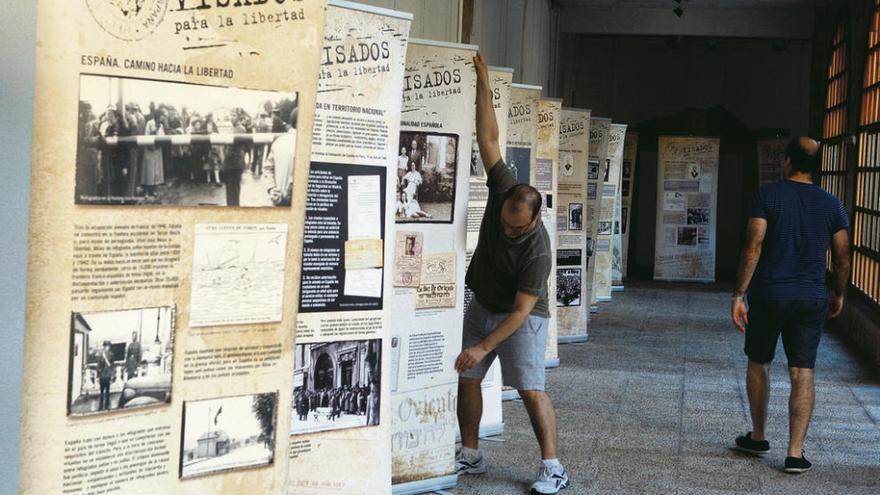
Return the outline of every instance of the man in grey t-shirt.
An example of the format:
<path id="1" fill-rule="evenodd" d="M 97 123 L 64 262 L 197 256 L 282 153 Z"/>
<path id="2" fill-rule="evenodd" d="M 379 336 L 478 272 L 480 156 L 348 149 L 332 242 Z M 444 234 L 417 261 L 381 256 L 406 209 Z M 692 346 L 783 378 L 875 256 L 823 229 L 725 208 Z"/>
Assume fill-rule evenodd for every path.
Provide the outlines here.
<path id="1" fill-rule="evenodd" d="M 480 229 L 479 240 L 466 276 L 466 284 L 475 293 L 464 319 L 463 348 L 455 363 L 459 377 L 458 417 L 463 447 L 456 457 L 457 474 L 481 474 L 487 471 L 485 460 L 478 449 L 478 436 L 482 407 L 481 382 L 496 356 L 501 360 L 504 383 L 517 389 L 525 405 L 541 450 L 542 460 L 537 479 L 531 486 L 531 493 L 554 494 L 570 485 L 568 475 L 556 455 L 556 417 L 552 402 L 545 391 L 544 365 L 549 315 L 547 293 L 552 260 L 549 237 L 541 221 L 542 200 L 538 191 L 526 184 L 517 184 L 515 176 L 501 158 L 498 129 L 494 111 L 487 67 L 479 53 L 474 60 L 477 75 L 476 128 L 481 157 L 486 169 L 489 198 Z"/>

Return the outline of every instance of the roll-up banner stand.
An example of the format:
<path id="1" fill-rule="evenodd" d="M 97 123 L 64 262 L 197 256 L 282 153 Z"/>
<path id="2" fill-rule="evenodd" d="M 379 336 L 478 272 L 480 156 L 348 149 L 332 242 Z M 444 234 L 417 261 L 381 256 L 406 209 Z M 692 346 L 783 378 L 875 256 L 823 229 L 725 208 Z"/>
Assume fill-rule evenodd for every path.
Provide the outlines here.
<path id="1" fill-rule="evenodd" d="M 556 262 L 555 253 L 558 245 L 556 223 L 558 179 L 557 168 L 559 153 L 559 123 L 561 116 L 562 99 L 553 98 L 541 98 L 539 102 L 536 160 L 533 186 L 543 195 L 542 221 L 550 237 L 552 263 L 548 284 L 548 307 L 550 315 L 548 322 L 548 338 L 545 364 L 547 368 L 559 367 L 558 344 L 558 319 L 556 301 Z"/>
<path id="2" fill-rule="evenodd" d="M 757 159 L 759 186 L 761 186 L 782 180 L 784 176 L 785 149 L 789 140 L 784 138 L 772 138 L 770 139 L 761 139 L 757 140 Z"/>
<path id="3" fill-rule="evenodd" d="M 458 376 L 452 365 L 461 350 L 468 201 L 469 170 L 475 114 L 476 78 L 472 60 L 477 50 L 474 46 L 411 39 L 408 47 L 403 90 L 403 104 L 398 152 L 407 163 L 407 171 L 399 179 L 394 252 L 394 290 L 390 301 L 393 314 L 391 361 L 391 436 L 392 490 L 395 494 L 423 493 L 454 486 L 457 480 L 454 463 L 457 422 L 456 412 Z"/>
<path id="4" fill-rule="evenodd" d="M 477 244 L 482 218 L 488 199 L 485 169 L 480 156 L 479 147 L 474 132 L 470 164 L 470 191 L 468 207 L 466 267 L 470 264 L 472 255 Z M 501 434 L 504 430 L 502 407 L 502 379 L 499 360 L 494 361 L 482 383 L 483 410 L 479 434 L 481 438 Z M 500 67 L 489 67 L 489 75 L 493 98 L 493 102 L 499 133 L 499 143 L 502 156 L 505 155 L 507 144 L 507 131 L 508 123 L 507 114 L 509 106 L 513 69 Z M 466 286 L 465 291 L 465 313 L 473 294 Z M 457 442 L 461 437 L 457 432 Z"/>
<path id="5" fill-rule="evenodd" d="M 589 289 L 590 311 L 597 312 L 596 269 L 596 249 L 599 224 L 602 193 L 605 182 L 605 171 L 608 166 L 608 157 L 609 139 L 611 131 L 611 119 L 596 117 L 591 117 L 589 152 L 589 157 L 587 171 L 587 219 L 585 223 L 586 233 L 586 254 L 588 259 L 587 278 L 586 285 Z"/>
<path id="6" fill-rule="evenodd" d="M 715 281 L 715 258 L 717 207 L 717 191 L 720 139 L 710 137 L 680 137 L 660 136 L 658 143 L 658 173 L 657 220 L 654 280 L 669 281 L 704 282 L 710 283 Z"/>
<path id="7" fill-rule="evenodd" d="M 110 493 L 281 493 L 286 475 L 289 440 L 284 429 L 291 410 L 294 328 L 296 319 L 307 181 L 326 2 L 247 5 L 157 0 L 134 2 L 39 0 L 38 7 L 30 232 L 26 326 L 20 493 L 28 495 Z"/>
<path id="8" fill-rule="evenodd" d="M 607 154 L 604 163 L 604 170 L 600 170 L 600 174 L 604 174 L 602 187 L 600 191 L 599 218 L 595 249 L 596 267 L 594 277 L 594 291 L 598 302 L 611 302 L 611 291 L 613 256 L 612 247 L 614 236 L 616 197 L 618 191 L 617 186 L 620 176 L 619 171 L 626 126 L 619 124 L 611 124 L 609 134 Z"/>
<path id="9" fill-rule="evenodd" d="M 290 441 L 287 493 L 301 495 L 390 493 L 391 487 L 391 425 L 390 390 L 393 271 L 384 268 L 394 266 L 395 210 L 399 177 L 398 167 L 401 97 L 408 38 L 412 15 L 344 1 L 331 1 L 327 11 L 312 149 L 304 238 L 302 283 L 293 368 L 293 412 L 285 421 Z"/>
<path id="10" fill-rule="evenodd" d="M 635 178 L 637 161 L 638 137 L 638 133 L 630 130 L 628 130 L 625 138 L 623 160 L 621 174 L 621 194 L 622 198 L 621 219 L 621 229 L 622 241 L 621 250 L 622 258 L 621 262 L 622 278 L 622 282 L 626 282 L 628 261 L 629 235 L 632 212 L 632 200 L 634 193 Z"/>
<path id="11" fill-rule="evenodd" d="M 587 171 L 589 154 L 590 110 L 563 108 L 559 127 L 559 145 L 557 209 L 556 291 L 556 301 L 558 320 L 558 340 L 559 344 L 585 342 L 588 337 L 589 302 L 586 298 L 590 292 L 586 287 L 587 273 L 586 239 Z"/>
<path id="12" fill-rule="evenodd" d="M 613 158 L 613 170 L 616 182 L 615 184 L 616 188 L 614 201 L 613 220 L 613 233 L 611 249 L 611 288 L 612 292 L 619 292 L 624 290 L 623 283 L 623 271 L 622 264 L 623 260 L 622 249 L 622 211 L 623 199 L 622 190 L 623 162 L 626 140 L 626 125 L 622 124 L 614 124 L 622 126 L 622 131 L 623 135 L 620 139 L 620 143 L 615 145 L 615 152 Z"/>
<path id="13" fill-rule="evenodd" d="M 507 148 L 505 154 L 505 162 L 511 169 L 518 182 L 532 184 L 536 165 L 537 139 L 537 117 L 542 88 L 538 86 L 519 84 L 513 84 L 508 114 Z M 517 391 L 511 387 L 503 386 L 502 397 L 504 401 L 516 399 L 520 396 Z"/>

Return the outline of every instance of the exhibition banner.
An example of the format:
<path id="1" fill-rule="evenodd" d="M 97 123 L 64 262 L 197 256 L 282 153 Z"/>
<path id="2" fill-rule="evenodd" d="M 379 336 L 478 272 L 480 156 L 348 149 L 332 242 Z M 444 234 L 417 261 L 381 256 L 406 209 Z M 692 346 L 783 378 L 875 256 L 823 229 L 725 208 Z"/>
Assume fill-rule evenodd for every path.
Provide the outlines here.
<path id="1" fill-rule="evenodd" d="M 625 149 L 626 125 L 622 124 L 614 124 L 618 130 L 618 133 L 612 133 L 612 137 L 616 138 L 620 134 L 620 141 L 615 143 L 615 147 L 612 162 L 612 167 L 615 179 L 615 191 L 613 215 L 613 220 L 611 250 L 611 287 L 612 291 L 623 291 L 622 244 L 622 231 L 621 227 L 622 219 L 623 192 L 621 187 L 623 174 L 623 160 Z"/>
<path id="2" fill-rule="evenodd" d="M 394 318 L 391 352 L 391 435 L 392 489 L 394 493 L 420 493 L 454 485 L 457 479 L 454 467 L 458 375 L 452 365 L 461 351 L 467 230 L 469 170 L 475 114 L 476 78 L 472 60 L 477 50 L 475 46 L 411 40 L 407 52 L 403 89 L 403 106 L 398 146 L 408 162 L 407 171 L 400 181 L 397 206 L 394 254 L 395 287 L 390 302 Z"/>
<path id="3" fill-rule="evenodd" d="M 391 306 L 384 297 L 393 292 L 394 273 L 384 268 L 394 266 L 395 241 L 395 207 L 402 176 L 399 143 L 402 89 L 408 38 L 412 15 L 348 2 L 331 1 L 327 12 L 312 148 L 303 248 L 303 268 L 292 373 L 293 411 L 284 420 L 290 440 L 287 493 L 301 495 L 390 493 L 391 489 L 390 437 Z"/>
<path id="4" fill-rule="evenodd" d="M 770 139 L 761 139 L 757 140 L 757 161 L 759 186 L 779 181 L 784 179 L 785 150 L 789 140 L 784 138 L 774 138 Z"/>
<path id="5" fill-rule="evenodd" d="M 660 136 L 658 143 L 658 174 L 657 219 L 654 280 L 676 281 L 713 282 L 715 278 L 715 259 L 717 208 L 717 191 L 720 139 L 707 137 L 682 137 Z"/>
<path id="6" fill-rule="evenodd" d="M 468 206 L 466 267 L 470 265 L 471 259 L 479 237 L 479 231 L 488 199 L 485 168 L 481 158 L 474 128 L 470 167 L 470 192 Z M 500 363 L 497 359 L 490 368 L 482 383 L 483 411 L 480 424 L 480 437 L 502 434 L 504 427 L 502 409 L 502 380 Z M 499 134 L 500 155 L 504 156 L 507 148 L 507 112 L 509 107 L 513 70 L 509 68 L 489 67 L 489 73 L 493 102 Z M 465 314 L 473 294 L 470 289 L 465 286 Z"/>
<path id="7" fill-rule="evenodd" d="M 596 117 L 591 117 L 590 131 L 589 156 L 587 171 L 587 213 L 585 226 L 586 230 L 587 279 L 586 286 L 589 290 L 590 311 L 595 311 L 597 307 L 597 297 L 596 282 L 598 275 L 596 250 L 599 227 L 602 192 L 605 182 L 606 170 L 610 170 L 610 160 L 608 153 L 611 130 L 611 119 Z"/>
<path id="8" fill-rule="evenodd" d="M 538 124 L 536 150 L 536 165 L 532 185 L 543 195 L 542 221 L 547 231 L 550 241 L 551 253 L 555 253 L 558 245 L 556 223 L 558 179 L 557 166 L 559 154 L 559 128 L 562 100 L 553 98 L 541 98 L 538 107 Z M 548 307 L 550 315 L 548 323 L 548 338 L 546 354 L 546 367 L 555 367 L 559 365 L 558 348 L 558 319 L 556 301 L 556 256 L 551 256 L 552 262 L 548 285 Z"/>
<path id="9" fill-rule="evenodd" d="M 628 131 L 624 143 L 623 159 L 621 173 L 621 191 L 622 201 L 620 228 L 622 238 L 621 243 L 621 284 L 626 281 L 627 275 L 629 238 L 629 234 L 631 221 L 636 169 L 637 160 L 638 138 L 638 133 L 633 131 Z"/>
<path id="10" fill-rule="evenodd" d="M 558 343 L 584 342 L 587 338 L 589 313 L 589 302 L 586 298 L 590 291 L 585 285 L 587 278 L 586 234 L 587 172 L 589 154 L 590 110 L 563 108 L 559 127 L 559 138 L 557 233 L 556 268 L 556 301 L 558 320 Z"/>
<path id="11" fill-rule="evenodd" d="M 120 493 L 202 494 L 281 493 L 286 476 L 289 439 L 284 431 L 291 408 L 294 329 L 299 295 L 302 237 L 314 113 L 326 8 L 324 1 L 262 2 L 39 0 L 32 177 L 21 462 L 21 493 L 34 495 Z"/>
<path id="12" fill-rule="evenodd" d="M 600 196 L 598 229 L 596 233 L 595 254 L 595 266 L 593 290 L 598 302 L 607 302 L 611 300 L 611 286 L 613 266 L 613 245 L 616 202 L 620 172 L 619 174 L 626 125 L 611 124 L 609 131 L 608 146 L 604 169 L 599 171 L 603 176 L 603 184 L 599 191 Z"/>

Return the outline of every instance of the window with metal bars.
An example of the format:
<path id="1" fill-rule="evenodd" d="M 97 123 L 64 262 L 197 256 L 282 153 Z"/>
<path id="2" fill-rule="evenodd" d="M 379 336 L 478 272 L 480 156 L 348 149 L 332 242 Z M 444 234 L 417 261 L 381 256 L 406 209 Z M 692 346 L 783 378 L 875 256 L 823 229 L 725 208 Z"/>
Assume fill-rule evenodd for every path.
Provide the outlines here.
<path id="1" fill-rule="evenodd" d="M 852 232 L 853 236 L 853 268 L 852 285 L 876 306 L 880 301 L 880 0 L 876 0 L 868 34 L 868 47 L 860 109 L 859 143 L 855 176 L 855 183 Z"/>
<path id="2" fill-rule="evenodd" d="M 848 67 L 846 53 L 846 38 L 843 23 L 836 30 L 832 43 L 832 47 L 827 74 L 826 93 L 823 126 L 823 149 L 820 176 L 820 184 L 826 190 L 844 201 L 846 189 L 846 155 L 844 147 L 844 139 L 847 132 L 847 99 Z"/>

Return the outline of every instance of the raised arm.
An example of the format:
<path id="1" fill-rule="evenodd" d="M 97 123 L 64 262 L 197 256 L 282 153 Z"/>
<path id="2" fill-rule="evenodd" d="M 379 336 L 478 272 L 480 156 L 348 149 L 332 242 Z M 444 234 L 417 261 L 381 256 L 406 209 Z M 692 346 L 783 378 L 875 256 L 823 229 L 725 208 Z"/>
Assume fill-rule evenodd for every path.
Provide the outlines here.
<path id="1" fill-rule="evenodd" d="M 833 281 L 832 292 L 829 296 L 829 307 L 828 318 L 833 318 L 837 316 L 842 312 L 844 305 L 844 301 L 849 279 L 850 271 L 850 262 L 849 239 L 848 233 L 846 229 L 841 229 L 834 234 L 832 238 L 831 247 L 833 270 Z"/>
<path id="2" fill-rule="evenodd" d="M 473 60 L 477 76 L 476 101 L 476 134 L 482 160 L 487 173 L 501 158 L 499 139 L 499 132 L 494 109 L 492 93 L 487 66 L 481 54 L 477 53 Z"/>
<path id="3" fill-rule="evenodd" d="M 762 251 L 762 244 L 767 230 L 767 221 L 763 218 L 751 217 L 748 222 L 747 229 L 747 238 L 741 254 L 737 275 L 737 279 L 732 302 L 732 316 L 735 326 L 742 332 L 746 331 L 745 327 L 748 323 L 747 310 L 744 301 L 744 297 L 753 276 Z"/>

